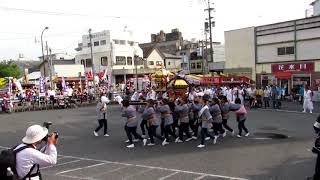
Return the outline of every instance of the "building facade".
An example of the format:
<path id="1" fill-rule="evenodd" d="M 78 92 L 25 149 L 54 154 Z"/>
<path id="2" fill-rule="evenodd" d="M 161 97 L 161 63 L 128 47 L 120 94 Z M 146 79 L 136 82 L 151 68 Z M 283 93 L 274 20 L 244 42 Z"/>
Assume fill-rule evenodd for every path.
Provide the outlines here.
<path id="1" fill-rule="evenodd" d="M 112 32 L 108 30 L 105 30 L 100 32 L 94 33 L 92 35 L 92 39 L 93 47 L 92 45 L 93 62 L 91 59 L 90 40 L 89 35 L 82 35 L 82 42 L 78 44 L 78 46 L 76 49 L 78 52 L 76 56 L 76 63 L 84 65 L 86 73 L 92 71 L 92 66 L 94 63 L 96 73 L 101 72 L 107 70 L 107 77 L 109 81 L 113 84 L 117 84 L 122 83 L 128 79 L 126 78 L 131 78 L 137 75 L 144 75 L 144 64 L 142 60 L 143 54 L 142 50 L 134 39 L 131 31 L 117 32 Z"/>
<path id="2" fill-rule="evenodd" d="M 310 4 L 312 5 L 310 6 L 313 6 L 313 16 L 319 16 L 320 14 L 320 0 L 316 0 Z"/>
<path id="3" fill-rule="evenodd" d="M 229 72 L 236 71 L 241 75 L 241 69 L 245 69 L 251 72 L 251 78 L 256 80 L 258 85 L 265 86 L 271 84 L 276 84 L 287 89 L 288 94 L 292 88 L 296 88 L 303 85 L 319 86 L 320 80 L 320 51 L 318 50 L 320 46 L 320 15 L 308 18 L 300 19 L 278 23 L 256 27 L 247 28 L 225 32 L 226 46 L 226 67 L 231 71 Z M 250 72 L 243 72 L 244 75 Z"/>

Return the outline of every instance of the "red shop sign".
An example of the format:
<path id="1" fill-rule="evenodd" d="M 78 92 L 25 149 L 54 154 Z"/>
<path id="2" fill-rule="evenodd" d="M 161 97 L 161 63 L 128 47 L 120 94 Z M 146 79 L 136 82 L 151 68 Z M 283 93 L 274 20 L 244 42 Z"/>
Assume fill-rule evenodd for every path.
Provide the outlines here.
<path id="1" fill-rule="evenodd" d="M 219 77 L 215 77 L 213 78 L 201 78 L 201 84 L 207 85 L 212 84 L 219 84 L 220 82 L 220 78 Z"/>
<path id="2" fill-rule="evenodd" d="M 280 72 L 307 72 L 314 71 L 314 64 L 313 62 L 309 62 L 307 63 L 297 63 L 279 64 L 273 64 L 272 67 L 272 71 L 273 73 Z"/>

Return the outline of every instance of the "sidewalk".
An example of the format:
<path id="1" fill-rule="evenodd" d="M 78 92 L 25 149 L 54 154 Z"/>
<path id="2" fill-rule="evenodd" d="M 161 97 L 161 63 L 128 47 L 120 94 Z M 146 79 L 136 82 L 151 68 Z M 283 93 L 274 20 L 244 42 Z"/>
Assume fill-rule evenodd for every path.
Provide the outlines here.
<path id="1" fill-rule="evenodd" d="M 287 111 L 291 111 L 302 112 L 303 110 L 303 105 L 299 102 L 295 102 L 281 101 L 281 103 L 282 105 L 280 110 Z M 314 107 L 313 112 L 314 113 L 320 113 L 320 108 L 319 110 L 320 104 L 319 102 L 313 102 Z M 272 106 L 272 102 L 270 100 L 270 105 L 271 107 L 266 109 L 273 110 Z M 264 109 L 264 105 L 263 108 L 259 108 L 262 109 Z"/>

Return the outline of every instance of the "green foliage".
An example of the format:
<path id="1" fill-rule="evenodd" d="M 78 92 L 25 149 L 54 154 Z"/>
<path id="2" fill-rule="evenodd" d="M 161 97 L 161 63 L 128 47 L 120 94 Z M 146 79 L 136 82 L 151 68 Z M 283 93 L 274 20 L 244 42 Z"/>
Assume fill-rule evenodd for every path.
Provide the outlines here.
<path id="1" fill-rule="evenodd" d="M 7 62 L 9 63 L 0 63 L 0 78 L 6 77 L 10 77 L 19 78 L 21 74 L 20 68 L 15 64 L 11 62 Z"/>

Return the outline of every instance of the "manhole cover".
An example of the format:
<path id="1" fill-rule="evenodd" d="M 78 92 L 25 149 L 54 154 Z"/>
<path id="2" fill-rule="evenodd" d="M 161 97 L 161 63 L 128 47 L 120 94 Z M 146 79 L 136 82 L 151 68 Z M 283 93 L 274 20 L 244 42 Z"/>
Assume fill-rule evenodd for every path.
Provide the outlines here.
<path id="1" fill-rule="evenodd" d="M 254 137 L 253 139 L 261 140 L 276 139 L 286 139 L 290 137 L 288 136 L 283 134 L 273 133 L 254 133 Z"/>

